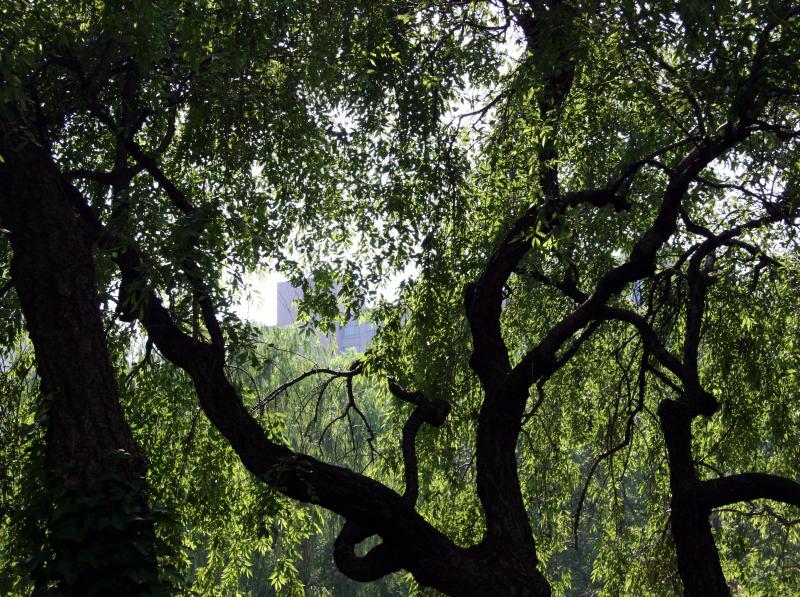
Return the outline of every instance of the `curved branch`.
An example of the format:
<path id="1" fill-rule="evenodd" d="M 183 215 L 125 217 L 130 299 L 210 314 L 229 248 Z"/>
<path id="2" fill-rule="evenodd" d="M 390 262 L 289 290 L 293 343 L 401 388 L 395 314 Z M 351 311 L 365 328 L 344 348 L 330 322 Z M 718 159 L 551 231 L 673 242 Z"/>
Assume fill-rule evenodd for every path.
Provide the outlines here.
<path id="1" fill-rule="evenodd" d="M 366 527 L 392 544 L 404 546 L 403 566 L 414 574 L 426 574 L 425 566 L 447 562 L 459 567 L 463 565 L 464 550 L 454 545 L 448 538 L 422 518 L 404 497 L 379 482 L 345 468 L 328 464 L 272 441 L 243 404 L 235 388 L 226 377 L 224 357 L 213 345 L 192 337 L 181 330 L 141 273 L 141 259 L 134 245 L 124 239 L 114 239 L 126 246 L 113 257 L 121 271 L 137 283 L 143 294 L 143 304 L 135 314 L 164 358 L 187 373 L 194 384 L 201 407 L 210 421 L 226 439 L 250 472 L 288 497 L 321 506 Z M 71 190 L 72 199 L 80 205 L 79 214 L 88 220 L 88 226 L 99 235 L 107 234 L 78 190 L 66 183 Z"/>
<path id="2" fill-rule="evenodd" d="M 355 546 L 374 534 L 367 527 L 347 521 L 334 542 L 333 556 L 335 564 L 340 571 L 351 579 L 361 582 L 370 582 L 378 580 L 391 573 L 399 571 L 402 567 L 402 559 L 385 543 L 379 543 L 363 556 L 356 556 L 355 551 Z"/>
<path id="3" fill-rule="evenodd" d="M 591 295 L 575 310 L 550 329 L 538 344 L 522 358 L 513 373 L 529 386 L 535 379 L 552 371 L 555 364 L 555 353 L 566 340 L 600 314 L 608 300 L 620 292 L 628 284 L 648 276 L 654 272 L 657 252 L 675 231 L 682 200 L 692 181 L 707 165 L 748 136 L 750 132 L 747 128 L 725 125 L 719 128 L 717 136 L 702 143 L 685 157 L 677 168 L 667 187 L 657 216 L 651 225 L 635 243 L 627 262 L 614 268 L 602 276 Z"/>
<path id="4" fill-rule="evenodd" d="M 711 235 L 702 243 L 690 258 L 687 271 L 686 326 L 684 342 L 684 369 L 686 373 L 685 381 L 691 397 L 700 386 L 698 370 L 698 353 L 701 336 L 701 328 L 705 307 L 706 292 L 713 279 L 714 256 L 716 249 L 734 239 L 744 231 L 760 227 L 780 219 L 780 214 L 774 214 L 752 220 L 736 226 L 717 235 Z M 699 409 L 702 414 L 710 415 L 719 407 L 714 399 L 713 404 L 709 403 L 705 409 Z"/>
<path id="5" fill-rule="evenodd" d="M 531 247 L 533 231 L 540 227 L 545 234 L 555 223 L 556 219 L 570 207 L 587 204 L 599 207 L 610 205 L 619 211 L 631 207 L 626 201 L 610 189 L 596 189 L 567 193 L 562 197 L 550 199 L 542 206 L 532 206 L 516 222 L 492 255 L 479 279 L 465 288 L 465 305 L 473 341 L 473 351 L 469 363 L 476 372 L 485 388 L 493 387 L 511 369 L 507 348 L 501 334 L 499 321 L 503 297 L 502 291 L 509 278 Z"/>
<path id="6" fill-rule="evenodd" d="M 396 380 L 389 378 L 388 382 L 390 391 L 398 399 L 416 405 L 404 426 L 402 433 L 402 448 L 405 486 L 403 497 L 410 507 L 414 507 L 418 498 L 419 488 L 416 447 L 416 437 L 423 423 L 427 423 L 434 427 L 442 426 L 450 410 L 450 404 L 443 400 L 429 400 L 420 392 L 411 392 L 403 388 Z M 391 548 L 391 544 L 384 542 L 374 547 L 365 556 L 356 556 L 355 546 L 376 533 L 367 526 L 347 520 L 334 543 L 334 558 L 338 569 L 352 579 L 366 582 L 376 580 L 400 568 L 398 553 Z"/>
<path id="7" fill-rule="evenodd" d="M 700 481 L 697 489 L 698 497 L 709 509 L 727 506 L 735 503 L 760 499 L 767 499 L 800 507 L 800 483 L 790 479 L 767 473 L 743 473 L 724 477 Z"/>
<path id="8" fill-rule="evenodd" d="M 194 212 L 195 208 L 189 201 L 184 193 L 175 185 L 158 165 L 156 161 L 149 155 L 132 139 L 125 138 L 123 141 L 127 150 L 134 159 L 163 189 L 175 207 L 185 214 L 189 214 Z"/>
<path id="9" fill-rule="evenodd" d="M 653 328 L 644 317 L 633 311 L 618 307 L 606 307 L 601 310 L 601 317 L 625 322 L 635 327 L 648 351 L 666 368 L 681 380 L 685 378 L 683 365 L 663 344 Z"/>
<path id="10" fill-rule="evenodd" d="M 418 497 L 419 488 L 415 438 L 424 422 L 434 427 L 442 426 L 452 406 L 445 400 L 429 400 L 420 392 L 410 392 L 404 389 L 397 381 L 389 378 L 389 389 L 394 396 L 402 400 L 416 405 L 403 428 L 402 435 L 402 450 L 405 470 L 404 474 L 405 488 L 403 496 L 411 505 L 415 505 Z"/>
<path id="11" fill-rule="evenodd" d="M 165 133 L 158 146 L 153 149 L 153 154 L 158 155 L 165 153 L 170 146 L 174 137 L 176 128 L 177 108 L 177 102 L 171 102 L 168 109 L 167 126 Z"/>
<path id="12" fill-rule="evenodd" d="M 146 170 L 165 192 L 175 207 L 185 215 L 197 213 L 195 208 L 181 190 L 175 185 L 158 165 L 155 159 L 144 151 L 135 140 L 136 133 L 141 127 L 146 116 L 144 112 L 137 114 L 133 107 L 138 79 L 132 65 L 128 64 L 123 97 L 125 104 L 121 122 L 117 123 L 109 111 L 100 103 L 85 74 L 79 61 L 72 59 L 70 68 L 74 71 L 80 80 L 85 92 L 89 111 L 116 136 L 117 144 L 117 158 L 112 177 L 112 184 L 121 188 L 128 185 L 131 179 L 142 170 Z M 198 302 L 203 320 L 210 337 L 212 345 L 224 360 L 224 340 L 208 288 L 202 278 L 199 268 L 194 260 L 187 258 L 181 264 Z M 171 105 L 167 132 L 161 145 L 157 149 L 157 154 L 168 147 L 174 133 L 175 119 L 176 114 Z M 130 320 L 133 316 L 125 306 L 126 298 L 123 294 L 120 301 L 123 314 Z M 127 169 L 124 165 L 127 158 L 126 152 L 135 160 L 136 167 Z M 123 272 L 123 282 L 129 282 L 131 277 Z M 197 235 L 189 244 L 194 246 Z"/>

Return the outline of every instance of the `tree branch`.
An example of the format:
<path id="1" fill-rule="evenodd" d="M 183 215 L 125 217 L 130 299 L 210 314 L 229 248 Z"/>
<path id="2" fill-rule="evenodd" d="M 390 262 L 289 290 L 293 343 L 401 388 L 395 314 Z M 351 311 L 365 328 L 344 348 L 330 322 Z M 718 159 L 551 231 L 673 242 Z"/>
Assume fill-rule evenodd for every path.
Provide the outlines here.
<path id="1" fill-rule="evenodd" d="M 433 427 L 438 427 L 443 424 L 451 408 L 449 403 L 443 400 L 429 400 L 419 392 L 409 392 L 401 387 L 397 381 L 389 378 L 389 388 L 394 397 L 416 405 L 403 428 L 402 437 L 402 450 L 404 465 L 405 490 L 403 496 L 411 505 L 416 504 L 419 488 L 416 449 L 416 437 L 423 423 L 427 423 Z"/>
<path id="2" fill-rule="evenodd" d="M 768 499 L 800 507 L 800 484 L 796 481 L 768 473 L 743 473 L 724 477 L 700 481 L 697 490 L 698 498 L 710 509 L 729 505 L 740 502 L 761 499 Z"/>
<path id="3" fill-rule="evenodd" d="M 334 378 L 346 378 L 355 376 L 363 372 L 363 367 L 360 362 L 356 361 L 358 365 L 347 370 L 337 370 L 321 367 L 313 368 L 306 371 L 291 380 L 281 384 L 252 407 L 251 412 L 262 408 L 275 399 L 281 394 L 293 386 L 310 377 L 323 374 L 329 375 Z"/>
<path id="4" fill-rule="evenodd" d="M 697 392 L 700 387 L 698 368 L 698 352 L 700 340 L 702 319 L 705 309 L 705 297 L 708 286 L 712 283 L 713 265 L 713 255 L 717 248 L 727 243 L 746 230 L 760 227 L 779 219 L 777 214 L 763 217 L 736 226 L 718 235 L 712 235 L 701 244 L 689 260 L 687 275 L 688 292 L 686 302 L 686 329 L 684 337 L 684 358 L 685 382 L 690 400 L 694 396 L 704 396 L 697 405 L 697 412 L 709 416 L 719 408 L 716 400 L 709 400 L 710 395 L 706 392 Z M 701 265 L 705 261 L 705 271 L 701 271 Z"/>
<path id="5" fill-rule="evenodd" d="M 591 295 L 575 310 L 550 329 L 536 346 L 523 357 L 513 373 L 529 386 L 536 378 L 552 370 L 555 364 L 555 353 L 564 342 L 592 319 L 598 316 L 609 299 L 620 292 L 626 285 L 653 274 L 658 250 L 675 232 L 682 199 L 695 177 L 710 163 L 749 135 L 749 130 L 743 127 L 731 127 L 724 125 L 718 130 L 718 136 L 699 145 L 682 160 L 666 189 L 658 214 L 652 225 L 646 230 L 635 244 L 627 261 L 623 264 L 614 268 L 602 276 Z"/>
<path id="6" fill-rule="evenodd" d="M 427 400 L 421 392 L 410 392 L 402 387 L 397 381 L 390 378 L 388 382 L 390 391 L 396 398 L 416 405 L 403 428 L 402 437 L 402 450 L 404 466 L 405 489 L 402 497 L 412 508 L 418 499 L 419 487 L 415 439 L 423 423 L 436 427 L 443 424 L 450 410 L 450 404 L 443 400 Z M 365 556 L 356 556 L 355 549 L 356 545 L 376 533 L 367 527 L 347 520 L 334 543 L 334 559 L 339 570 L 351 578 L 365 582 L 378 579 L 400 568 L 398 553 L 384 542 L 374 547 Z"/>
<path id="7" fill-rule="evenodd" d="M 234 387 L 226 377 L 224 358 L 213 346 L 190 336 L 179 328 L 141 273 L 141 259 L 135 247 L 124 239 L 115 239 L 120 243 L 127 242 L 114 259 L 121 271 L 132 278 L 143 291 L 143 304 L 136 314 L 163 357 L 185 371 L 193 381 L 201 407 L 211 422 L 224 436 L 250 472 L 288 497 L 319 505 L 363 526 L 389 543 L 404 546 L 403 566 L 414 574 L 425 574 L 425 562 L 448 562 L 457 567 L 465 553 L 419 515 L 406 499 L 387 487 L 369 478 L 347 469 L 325 463 L 272 441 L 244 406 Z M 72 190 L 73 200 L 82 203 L 79 214 L 90 219 L 89 225 L 100 235 L 106 233 L 78 190 L 69 185 Z"/>
<path id="8" fill-rule="evenodd" d="M 639 414 L 644 406 L 644 402 L 646 386 L 646 377 L 645 372 L 647 368 L 648 354 L 646 350 L 643 355 L 638 378 L 638 398 L 635 407 L 629 414 L 626 424 L 624 437 L 621 442 L 615 445 L 599 455 L 594 460 L 588 472 L 579 497 L 573 520 L 573 536 L 574 548 L 578 550 L 578 532 L 582 510 L 588 490 L 589 485 L 599 464 L 630 444 L 633 437 L 633 429 L 635 417 Z"/>

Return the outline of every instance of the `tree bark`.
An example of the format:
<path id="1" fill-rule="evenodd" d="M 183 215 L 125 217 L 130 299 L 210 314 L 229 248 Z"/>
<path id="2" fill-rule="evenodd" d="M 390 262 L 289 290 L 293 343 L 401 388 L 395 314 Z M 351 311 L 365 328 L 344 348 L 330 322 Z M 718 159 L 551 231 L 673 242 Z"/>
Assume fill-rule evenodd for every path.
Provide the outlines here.
<path id="1" fill-rule="evenodd" d="M 671 530 L 676 549 L 679 571 L 684 587 L 684 596 L 689 597 L 710 597 L 731 595 L 722 570 L 718 551 L 712 533 L 708 510 L 692 501 L 679 498 L 673 495 L 671 502 Z"/>
<path id="2" fill-rule="evenodd" d="M 671 529 L 677 556 L 679 572 L 684 585 L 684 596 L 689 597 L 727 597 L 730 593 L 721 565 L 718 551 L 713 536 L 709 519 L 710 509 L 704 502 L 699 491 L 700 486 L 691 452 L 691 426 L 692 416 L 684 405 L 678 401 L 666 400 L 657 409 L 667 448 L 671 490 Z"/>
<path id="3" fill-rule="evenodd" d="M 10 272 L 34 347 L 46 419 L 45 476 L 50 505 L 48 515 L 50 561 L 44 565 L 40 582 L 56 582 L 62 594 L 81 594 L 101 585 L 120 594 L 135 594 L 152 589 L 157 578 L 153 528 L 145 493 L 146 466 L 122 412 L 114 371 L 107 351 L 97 293 L 91 248 L 79 225 L 69 195 L 71 188 L 64 182 L 48 151 L 16 132 L 5 121 L 0 142 L 0 222 L 8 231 L 13 253 Z M 80 539 L 63 535 L 65 523 L 77 529 Z M 94 567 L 98 561 L 108 563 L 107 578 Z M 68 514 L 77 503 L 83 504 L 77 513 Z M 92 567 L 80 560 L 89 556 Z"/>

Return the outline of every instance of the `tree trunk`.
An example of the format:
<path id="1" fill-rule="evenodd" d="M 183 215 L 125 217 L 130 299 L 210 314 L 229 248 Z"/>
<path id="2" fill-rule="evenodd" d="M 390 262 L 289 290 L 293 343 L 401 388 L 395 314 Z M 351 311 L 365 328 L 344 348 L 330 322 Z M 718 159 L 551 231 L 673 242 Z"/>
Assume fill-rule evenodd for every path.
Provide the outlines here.
<path id="1" fill-rule="evenodd" d="M 722 570 L 718 551 L 713 536 L 709 519 L 710 511 L 701 501 L 698 494 L 699 483 L 691 451 L 691 416 L 682 403 L 666 399 L 658 409 L 659 420 L 667 446 L 672 497 L 671 502 L 671 529 L 677 556 L 679 572 L 684 585 L 684 596 L 689 597 L 728 597 L 730 592 Z"/>
<path id="2" fill-rule="evenodd" d="M 689 597 L 726 597 L 731 594 L 722 570 L 718 552 L 712 534 L 708 510 L 694 503 L 673 496 L 671 503 L 671 526 L 677 554 L 679 571 L 684 585 L 684 596 Z"/>
<path id="3" fill-rule="evenodd" d="M 76 191 L 64 181 L 47 151 L 5 126 L 0 141 L 0 224 L 9 231 L 13 254 L 11 266 L 12 278 L 35 350 L 46 419 L 45 477 L 49 503 L 48 511 L 30 514 L 47 516 L 48 544 L 42 547 L 42 562 L 31 574 L 41 583 L 56 583 L 61 594 L 84 594 L 99 591 L 120 594 L 136 594 L 153 589 L 157 579 L 152 522 L 145 495 L 146 466 L 123 416 L 115 376 L 106 348 L 90 244 L 78 224 L 69 194 Z"/>

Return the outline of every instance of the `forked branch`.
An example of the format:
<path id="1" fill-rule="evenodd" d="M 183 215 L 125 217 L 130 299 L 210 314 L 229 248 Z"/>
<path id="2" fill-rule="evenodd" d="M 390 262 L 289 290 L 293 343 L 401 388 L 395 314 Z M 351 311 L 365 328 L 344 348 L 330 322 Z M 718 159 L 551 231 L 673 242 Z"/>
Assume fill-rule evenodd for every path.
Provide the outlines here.
<path id="1" fill-rule="evenodd" d="M 402 451 L 404 467 L 405 489 L 402 497 L 412 509 L 416 504 L 419 493 L 418 466 L 416 452 L 416 437 L 424 422 L 436 428 L 443 424 L 450 410 L 450 404 L 443 400 L 429 400 L 420 392 L 411 392 L 405 389 L 395 380 L 390 378 L 388 382 L 390 391 L 396 398 L 415 406 L 403 428 L 402 435 Z M 347 520 L 334 543 L 334 557 L 338 568 L 349 577 L 362 581 L 375 580 L 399 569 L 400 561 L 397 551 L 384 541 L 373 548 L 363 556 L 356 556 L 355 547 L 361 542 L 375 534 L 369 527 Z"/>

